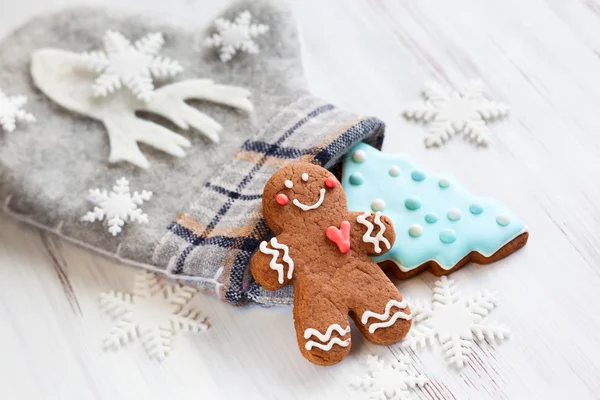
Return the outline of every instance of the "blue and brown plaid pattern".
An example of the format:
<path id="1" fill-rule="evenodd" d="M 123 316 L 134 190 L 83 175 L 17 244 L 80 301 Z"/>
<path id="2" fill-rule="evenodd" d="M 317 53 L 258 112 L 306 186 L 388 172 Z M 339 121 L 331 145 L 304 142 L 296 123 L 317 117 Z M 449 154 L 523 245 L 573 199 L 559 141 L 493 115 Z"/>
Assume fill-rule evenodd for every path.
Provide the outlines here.
<path id="1" fill-rule="evenodd" d="M 155 251 L 155 262 L 167 264 L 169 272 L 183 278 L 190 277 L 203 289 L 215 292 L 219 297 L 239 306 L 250 300 L 267 305 L 290 304 L 292 293 L 289 287 L 276 292 L 265 291 L 255 284 L 249 272 L 249 261 L 261 242 L 272 235 L 262 216 L 261 194 L 265 183 L 276 170 L 283 165 L 300 160 L 315 163 L 331 169 L 348 149 L 358 142 L 365 141 L 379 148 L 383 139 L 383 123 L 376 119 L 360 119 L 335 107 L 312 98 L 302 98 L 281 111 L 264 126 L 253 139 L 245 142 L 229 164 L 224 166 L 218 175 L 209 180 L 192 204 L 168 227 L 168 231 Z"/>

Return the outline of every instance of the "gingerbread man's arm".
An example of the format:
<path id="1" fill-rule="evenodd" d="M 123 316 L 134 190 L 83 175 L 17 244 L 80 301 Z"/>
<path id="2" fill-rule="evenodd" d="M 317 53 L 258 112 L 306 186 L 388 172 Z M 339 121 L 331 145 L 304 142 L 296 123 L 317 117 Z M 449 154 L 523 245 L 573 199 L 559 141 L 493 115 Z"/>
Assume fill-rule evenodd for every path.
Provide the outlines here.
<path id="1" fill-rule="evenodd" d="M 289 254 L 290 250 L 288 246 L 282 242 L 281 237 L 277 236 L 272 238 L 268 241 L 261 242 L 259 249 L 253 256 L 250 263 L 251 272 L 257 283 L 267 290 L 273 291 L 281 288 L 287 285 L 292 280 L 294 271 L 294 262 Z"/>
<path id="2" fill-rule="evenodd" d="M 369 212 L 351 212 L 353 220 L 352 224 L 353 230 L 352 234 L 360 235 L 362 242 L 366 249 L 369 255 L 375 256 L 384 254 L 392 248 L 396 237 L 392 223 L 390 219 L 379 212 L 375 213 Z"/>

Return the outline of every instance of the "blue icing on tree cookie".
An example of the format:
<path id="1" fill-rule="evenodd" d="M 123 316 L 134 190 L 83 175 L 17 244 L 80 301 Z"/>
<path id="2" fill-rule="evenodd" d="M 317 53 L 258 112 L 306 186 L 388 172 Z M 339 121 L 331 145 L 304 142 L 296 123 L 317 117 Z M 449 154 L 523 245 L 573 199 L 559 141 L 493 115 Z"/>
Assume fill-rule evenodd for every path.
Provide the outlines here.
<path id="1" fill-rule="evenodd" d="M 385 154 L 366 144 L 360 143 L 349 152 L 344 161 L 342 183 L 347 195 L 349 209 L 357 211 L 370 211 L 375 204 L 386 215 L 392 219 L 397 235 L 396 241 L 391 251 L 374 259 L 378 262 L 390 260 L 396 263 L 404 274 L 431 261 L 447 272 L 473 251 L 488 259 L 503 247 L 527 231 L 525 224 L 501 202 L 493 198 L 473 196 L 453 175 L 445 173 L 435 174 L 425 171 L 410 156 L 398 154 Z M 525 244 L 527 236 L 523 241 L 510 252 Z M 481 257 L 476 262 L 484 262 Z"/>

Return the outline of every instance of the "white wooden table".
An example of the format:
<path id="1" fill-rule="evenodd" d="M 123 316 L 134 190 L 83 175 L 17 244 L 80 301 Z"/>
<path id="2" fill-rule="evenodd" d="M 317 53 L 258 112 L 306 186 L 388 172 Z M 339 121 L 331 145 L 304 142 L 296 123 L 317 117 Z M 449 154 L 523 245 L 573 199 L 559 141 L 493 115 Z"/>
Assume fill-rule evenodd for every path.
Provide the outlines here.
<path id="1" fill-rule="evenodd" d="M 475 346 L 473 363 L 459 371 L 447 367 L 439 349 L 408 352 L 397 346 L 375 346 L 354 335 L 352 353 L 342 364 L 326 368 L 313 366 L 302 358 L 296 346 L 291 308 L 233 307 L 201 293 L 194 301 L 210 320 L 211 329 L 198 335 L 179 334 L 173 352 L 162 364 L 149 359 L 138 342 L 116 352 L 102 351 L 101 340 L 113 323 L 97 309 L 98 294 L 112 289 L 131 291 L 135 271 L 0 216 L 0 399 L 189 399 L 292 399 L 366 398 L 347 384 L 355 376 L 366 372 L 361 364 L 369 353 L 389 358 L 406 353 L 415 360 L 415 366 L 433 381 L 425 390 L 414 392 L 421 399 L 591 399 L 600 396 L 600 71 L 600 4 L 599 0 L 407 1 L 377 0 L 299 0 L 294 3 L 303 37 L 306 74 L 315 93 L 345 108 L 382 118 L 388 124 L 385 152 L 409 152 L 431 170 L 450 170 L 476 193 L 499 197 L 527 221 L 531 234 L 529 244 L 520 252 L 489 266 L 470 265 L 453 275 L 465 294 L 486 288 L 500 290 L 502 301 L 493 315 L 511 328 L 514 336 L 498 346 Z M 513 106 L 509 119 L 491 127 L 496 136 L 488 149 L 479 149 L 458 138 L 438 150 L 426 150 L 422 144 L 425 128 L 401 119 L 401 108 L 417 99 L 423 81 L 433 80 L 458 88 L 474 77 L 484 80 L 492 97 Z M 199 27 L 209 22 L 223 1 L 110 1 L 104 3 L 152 6 L 174 21 Z M 33 15 L 77 2 L 73 0 L 0 0 L 0 37 L 5 35 Z M 433 276 L 426 274 L 397 284 L 403 293 L 415 298 L 429 299 Z"/>

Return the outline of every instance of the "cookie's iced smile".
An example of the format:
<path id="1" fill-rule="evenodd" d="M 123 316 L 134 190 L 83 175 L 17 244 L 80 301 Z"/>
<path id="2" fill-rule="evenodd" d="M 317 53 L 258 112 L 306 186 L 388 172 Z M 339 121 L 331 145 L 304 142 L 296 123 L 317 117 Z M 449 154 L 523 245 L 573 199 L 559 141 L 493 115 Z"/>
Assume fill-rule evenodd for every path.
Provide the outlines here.
<path id="1" fill-rule="evenodd" d="M 298 207 L 304 211 L 307 211 L 315 209 L 319 207 L 320 207 L 324 200 L 326 191 L 323 187 L 320 190 L 320 195 L 318 201 L 312 205 L 306 205 L 302 203 L 296 199 L 293 200 L 293 204 Z"/>

